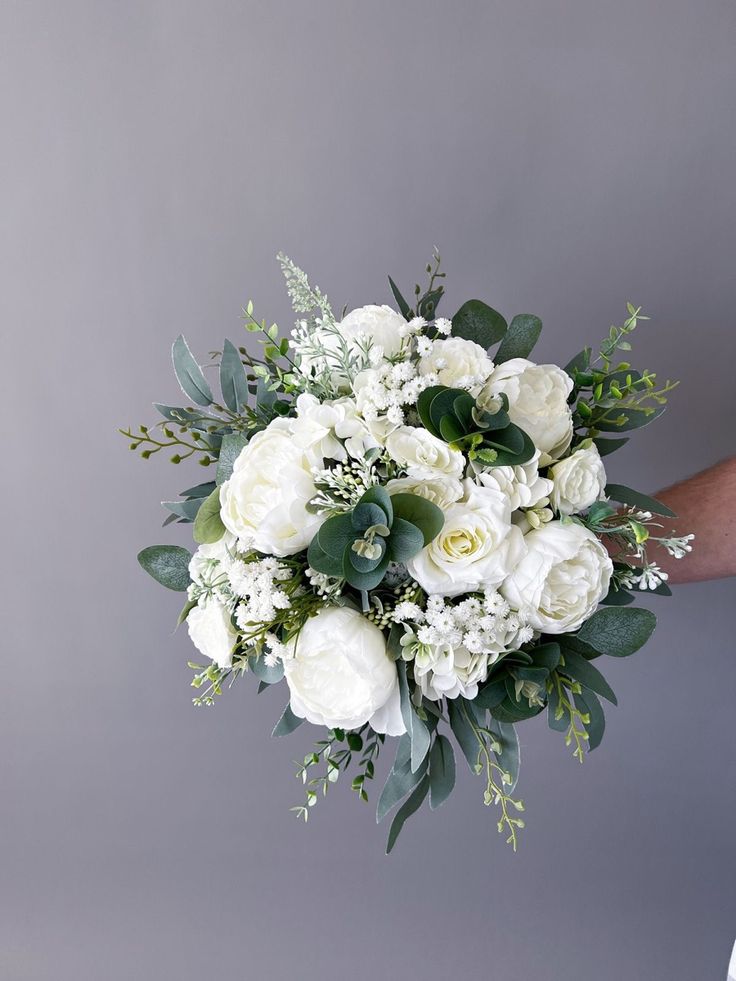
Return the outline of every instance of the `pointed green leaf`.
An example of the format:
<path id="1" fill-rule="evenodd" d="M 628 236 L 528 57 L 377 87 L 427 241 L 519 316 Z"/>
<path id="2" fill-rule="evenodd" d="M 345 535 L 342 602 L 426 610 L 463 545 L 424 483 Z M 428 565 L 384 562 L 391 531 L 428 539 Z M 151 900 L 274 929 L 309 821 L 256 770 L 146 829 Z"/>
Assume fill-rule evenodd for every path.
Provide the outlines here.
<path id="1" fill-rule="evenodd" d="M 564 654 L 564 664 L 559 665 L 559 672 L 579 682 L 584 687 L 607 699 L 614 704 L 617 704 L 617 697 L 600 671 L 589 661 L 572 651 L 565 649 Z"/>
<path id="2" fill-rule="evenodd" d="M 429 789 L 429 777 L 425 775 L 409 797 L 396 814 L 390 828 L 389 833 L 386 850 L 386 854 L 389 854 L 393 848 L 400 833 L 407 819 L 418 810 L 426 797 Z"/>
<path id="3" fill-rule="evenodd" d="M 432 747 L 429 758 L 429 788 L 430 806 L 432 810 L 437 809 L 449 796 L 454 788 L 455 780 L 455 763 L 454 754 L 451 743 L 444 735 L 438 734 Z"/>
<path id="4" fill-rule="evenodd" d="M 271 736 L 278 737 L 290 734 L 304 722 L 304 718 L 299 717 L 294 714 L 288 703 L 282 715 L 274 727 Z"/>
<path id="5" fill-rule="evenodd" d="M 220 489 L 218 486 L 202 504 L 194 521 L 193 536 L 195 541 L 199 544 L 209 544 L 219 541 L 225 533 L 225 528 L 220 516 Z"/>
<path id="6" fill-rule="evenodd" d="M 410 689 L 408 684 L 406 663 L 400 660 L 397 665 L 399 680 L 401 711 L 403 721 L 411 741 L 411 756 L 410 763 L 412 772 L 416 772 L 427 755 L 430 745 L 430 732 L 426 724 L 418 716 L 411 701 Z"/>
<path id="7" fill-rule="evenodd" d="M 398 305 L 401 313 L 407 321 L 411 320 L 413 316 L 413 311 L 399 290 L 392 278 L 389 276 L 388 278 L 391 290 Z"/>
<path id="8" fill-rule="evenodd" d="M 172 360 L 176 376 L 183 391 L 192 401 L 201 406 L 209 406 L 213 401 L 211 389 L 203 374 L 202 370 L 194 358 L 183 335 L 179 335 L 172 347 Z"/>
<path id="9" fill-rule="evenodd" d="M 245 370 L 238 350 L 229 340 L 225 340 L 220 365 L 220 385 L 225 405 L 232 411 L 237 412 L 248 403 L 248 385 Z"/>
<path id="10" fill-rule="evenodd" d="M 428 760 L 427 757 L 415 772 L 411 771 L 409 755 L 404 758 L 404 749 L 410 755 L 410 741 L 407 735 L 402 737 L 406 742 L 398 747 L 396 759 L 386 781 L 377 805 L 376 820 L 379 824 L 389 811 L 414 789 L 424 776 L 427 770 Z"/>
<path id="11" fill-rule="evenodd" d="M 580 712 L 589 715 L 589 722 L 584 725 L 588 736 L 588 751 L 592 751 L 599 746 L 602 740 L 605 728 L 605 716 L 603 708 L 597 696 L 591 690 L 587 690 L 583 693 L 572 695 L 576 707 Z"/>
<path id="12" fill-rule="evenodd" d="M 656 499 L 623 485 L 613 484 L 607 484 L 605 490 L 606 496 L 611 499 L 620 503 L 657 514 L 673 518 L 677 516 L 671 509 Z"/>

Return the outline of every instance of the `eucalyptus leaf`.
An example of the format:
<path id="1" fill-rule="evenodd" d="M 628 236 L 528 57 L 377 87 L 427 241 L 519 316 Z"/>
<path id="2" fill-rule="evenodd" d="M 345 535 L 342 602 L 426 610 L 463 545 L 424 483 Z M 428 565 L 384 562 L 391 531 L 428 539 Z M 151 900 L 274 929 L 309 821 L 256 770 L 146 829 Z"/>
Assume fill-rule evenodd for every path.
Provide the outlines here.
<path id="1" fill-rule="evenodd" d="M 617 705 L 617 697 L 600 671 L 589 661 L 572 651 L 565 650 L 564 657 L 564 664 L 559 667 L 560 673 L 565 675 L 613 703 Z"/>
<path id="2" fill-rule="evenodd" d="M 186 591 L 191 581 L 188 569 L 189 563 L 192 557 L 190 552 L 183 547 L 172 545 L 154 545 L 143 549 L 137 554 L 138 561 L 142 568 L 159 583 L 169 589 L 181 592 Z"/>
<path id="3" fill-rule="evenodd" d="M 429 791 L 430 809 L 435 810 L 448 798 L 454 788 L 455 780 L 455 761 L 452 746 L 448 739 L 442 734 L 437 734 L 429 756 Z"/>
<path id="4" fill-rule="evenodd" d="M 229 340 L 225 340 L 220 365 L 220 386 L 225 404 L 232 412 L 238 412 L 248 403 L 248 385 L 245 371 L 240 354 L 237 349 Z"/>
<path id="5" fill-rule="evenodd" d="M 179 335 L 172 347 L 172 359 L 175 373 L 183 392 L 196 404 L 205 407 L 213 403 L 212 391 L 200 367 L 194 358 L 183 335 Z"/>
<path id="6" fill-rule="evenodd" d="M 401 293 L 397 286 L 390 276 L 388 278 L 391 290 L 401 313 L 407 321 L 411 320 L 413 316 L 413 312 L 412 309 Z"/>
<path id="7" fill-rule="evenodd" d="M 666 405 L 662 404 L 652 408 L 648 411 L 632 408 L 621 409 L 620 415 L 626 417 L 622 422 L 618 422 L 618 415 L 613 420 L 597 419 L 594 424 L 596 429 L 602 432 L 623 432 L 643 428 L 659 418 L 666 409 Z"/>
<path id="8" fill-rule="evenodd" d="M 240 454 L 247 444 L 248 440 L 247 436 L 242 433 L 230 433 L 223 437 L 219 455 L 216 473 L 216 485 L 219 486 L 229 479 L 233 471 L 234 464 Z"/>
<path id="9" fill-rule="evenodd" d="M 573 697 L 576 708 L 583 713 L 589 715 L 590 719 L 585 725 L 588 736 L 588 751 L 592 751 L 598 747 L 602 740 L 605 728 L 605 716 L 603 708 L 597 696 L 591 691 L 587 690 L 583 693 L 574 694 Z"/>
<path id="10" fill-rule="evenodd" d="M 426 797 L 429 789 L 429 778 L 425 774 L 418 785 L 396 814 L 390 828 L 389 833 L 386 850 L 386 854 L 389 854 L 393 848 L 400 833 L 407 819 L 418 810 Z"/>
<path id="11" fill-rule="evenodd" d="M 507 324 L 505 319 L 502 315 L 482 301 L 475 299 L 471 299 L 462 305 L 452 319 L 452 336 L 472 341 L 487 349 L 502 340 L 507 330 Z"/>
<path id="12" fill-rule="evenodd" d="M 585 623 L 577 634 L 577 638 L 601 653 L 616 657 L 626 657 L 636 652 L 648 641 L 656 626 L 656 617 L 651 611 L 635 608 L 607 607 L 596 612 Z"/>
<path id="13" fill-rule="evenodd" d="M 511 785 L 507 786 L 506 793 L 513 793 L 519 778 L 520 766 L 520 748 L 517 731 L 514 725 L 493 720 L 488 725 L 496 740 L 500 745 L 500 751 L 494 754 L 503 770 L 509 773 L 512 779 Z"/>
<path id="14" fill-rule="evenodd" d="M 258 656 L 252 655 L 248 658 L 250 669 L 259 680 L 268 685 L 276 684 L 284 677 L 284 670 L 283 661 L 278 661 L 274 666 L 267 665 L 263 655 Z"/>
<path id="15" fill-rule="evenodd" d="M 472 726 L 469 720 L 473 713 L 472 704 L 461 697 L 447 700 L 448 714 L 451 728 L 460 747 L 471 771 L 475 774 L 475 768 L 477 763 L 480 746 Z"/>
<path id="16" fill-rule="evenodd" d="M 533 349 L 541 333 L 542 323 L 538 317 L 528 314 L 519 314 L 513 318 L 497 352 L 494 356 L 495 363 L 499 364 L 515 358 L 527 358 Z"/>
<path id="17" fill-rule="evenodd" d="M 661 515 L 673 518 L 677 516 L 670 508 L 654 498 L 623 485 L 610 483 L 606 485 L 605 492 L 607 497 L 619 503 Z"/>
<path id="18" fill-rule="evenodd" d="M 402 718 L 411 742 L 411 751 L 410 764 L 412 772 L 416 772 L 426 757 L 430 746 L 430 732 L 426 724 L 418 716 L 411 700 L 407 676 L 406 662 L 400 661 L 397 664 L 399 680 L 400 700 Z"/>
<path id="19" fill-rule="evenodd" d="M 294 714 L 288 703 L 282 715 L 272 730 L 272 736 L 279 737 L 290 734 L 304 722 L 304 718 L 299 717 Z"/>
<path id="20" fill-rule="evenodd" d="M 162 502 L 162 506 L 176 516 L 187 522 L 193 522 L 203 502 L 203 498 L 192 498 L 182 501 L 166 501 Z"/>
<path id="21" fill-rule="evenodd" d="M 623 447 L 629 441 L 629 437 L 613 438 L 595 437 L 593 441 L 598 449 L 600 457 L 604 457 Z"/>
<path id="22" fill-rule="evenodd" d="M 409 758 L 400 761 L 398 749 L 396 760 L 389 774 L 378 801 L 376 815 L 376 822 L 380 823 L 389 811 L 413 790 L 427 772 L 428 760 L 427 757 L 415 772 L 411 771 Z M 408 746 L 410 751 L 410 741 L 406 741 Z"/>

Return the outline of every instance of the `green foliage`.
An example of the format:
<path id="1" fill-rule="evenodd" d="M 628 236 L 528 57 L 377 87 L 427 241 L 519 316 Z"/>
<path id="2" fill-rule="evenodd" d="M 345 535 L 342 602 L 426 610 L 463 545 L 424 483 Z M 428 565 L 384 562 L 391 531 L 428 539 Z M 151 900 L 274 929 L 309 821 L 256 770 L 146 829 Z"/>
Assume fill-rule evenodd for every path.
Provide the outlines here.
<path id="1" fill-rule="evenodd" d="M 435 505 L 414 495 L 400 494 L 396 513 L 391 498 L 383 487 L 374 486 L 364 493 L 352 511 L 332 516 L 322 524 L 309 546 L 308 559 L 310 566 L 317 571 L 330 576 L 344 578 L 348 584 L 361 591 L 373 589 L 381 582 L 391 561 L 406 562 L 420 551 L 440 530 L 444 520 L 441 510 Z"/>
<path id="2" fill-rule="evenodd" d="M 401 711 L 402 717 L 410 742 L 410 769 L 415 773 L 423 763 L 429 751 L 431 738 L 430 730 L 426 722 L 420 718 L 411 700 L 411 694 L 408 683 L 406 662 L 400 660 L 397 665 L 399 680 Z"/>
<path id="3" fill-rule="evenodd" d="M 429 792 L 429 777 L 425 774 L 411 794 L 397 812 L 390 827 L 386 849 L 386 855 L 391 852 L 407 819 L 418 810 Z"/>
<path id="4" fill-rule="evenodd" d="M 238 412 L 247 405 L 249 396 L 247 376 L 239 352 L 229 340 L 225 339 L 220 364 L 220 385 L 224 402 L 228 409 L 234 412 Z"/>
<path id="5" fill-rule="evenodd" d="M 190 581 L 188 566 L 192 556 L 188 550 L 180 546 L 168 545 L 155 545 L 143 549 L 137 557 L 142 568 L 159 583 L 169 589 L 181 592 L 186 591 Z"/>
<path id="6" fill-rule="evenodd" d="M 462 305 L 452 319 L 452 336 L 472 341 L 487 349 L 502 340 L 507 330 L 507 323 L 502 315 L 482 301 L 475 299 L 471 299 Z"/>
<path id="7" fill-rule="evenodd" d="M 542 322 L 538 317 L 528 314 L 520 314 L 515 316 L 511 322 L 498 350 L 494 356 L 494 361 L 498 364 L 517 358 L 528 358 L 538 339 L 542 329 Z"/>
<path id="8" fill-rule="evenodd" d="M 450 741 L 443 734 L 436 734 L 429 756 L 429 790 L 430 808 L 434 810 L 441 806 L 450 795 L 454 787 L 455 781 L 455 766 L 454 753 Z"/>
<path id="9" fill-rule="evenodd" d="M 601 654 L 617 657 L 627 657 L 639 650 L 648 640 L 656 627 L 656 616 L 649 611 L 642 609 L 624 609 L 617 607 L 607 607 L 596 612 L 583 625 L 577 634 L 577 638 Z"/>
<path id="10" fill-rule="evenodd" d="M 502 395 L 494 411 L 479 407 L 473 397 L 465 391 L 439 385 L 429 387 L 422 392 L 417 401 L 417 410 L 424 426 L 430 433 L 467 453 L 471 460 L 476 459 L 486 466 L 506 466 L 521 465 L 531 459 L 535 451 L 532 441 L 524 431 L 510 421 L 506 396 Z"/>
<path id="11" fill-rule="evenodd" d="M 216 473 L 216 484 L 219 486 L 229 479 L 232 474 L 235 461 L 248 442 L 248 436 L 242 433 L 231 433 L 223 437 L 219 455 Z"/>
<path id="12" fill-rule="evenodd" d="M 620 503 L 661 515 L 674 518 L 676 514 L 664 504 L 657 500 L 623 485 L 608 483 L 605 489 L 606 496 L 611 499 Z"/>
<path id="13" fill-rule="evenodd" d="M 220 490 L 217 486 L 202 504 L 198 511 L 194 522 L 193 535 L 195 541 L 199 544 L 210 544 L 219 541 L 226 531 L 220 516 Z"/>
<path id="14" fill-rule="evenodd" d="M 172 347 L 172 360 L 176 376 L 184 393 L 196 404 L 205 407 L 211 405 L 213 401 L 212 391 L 200 367 L 194 358 L 183 335 L 179 335 Z"/>
<path id="15" fill-rule="evenodd" d="M 299 717 L 294 714 L 288 703 L 281 716 L 272 731 L 272 736 L 279 737 L 290 734 L 304 722 L 304 718 Z"/>
<path id="16" fill-rule="evenodd" d="M 396 757 L 388 776 L 378 801 L 376 815 L 376 820 L 379 824 L 390 810 L 412 791 L 422 779 L 427 772 L 429 761 L 427 755 L 415 771 L 411 770 L 411 737 L 407 734 L 403 734 L 397 744 Z"/>
<path id="17" fill-rule="evenodd" d="M 414 312 L 391 277 L 389 275 L 388 278 L 391 290 L 401 313 L 407 321 L 411 320 L 414 316 Z"/>

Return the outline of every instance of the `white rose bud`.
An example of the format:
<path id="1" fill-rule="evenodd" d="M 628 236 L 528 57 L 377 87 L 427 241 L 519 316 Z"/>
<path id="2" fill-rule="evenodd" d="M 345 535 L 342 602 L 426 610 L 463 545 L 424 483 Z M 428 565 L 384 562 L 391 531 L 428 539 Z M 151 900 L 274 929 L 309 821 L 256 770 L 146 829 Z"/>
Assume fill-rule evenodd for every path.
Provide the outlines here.
<path id="1" fill-rule="evenodd" d="M 204 605 L 194 607 L 189 613 L 186 620 L 190 638 L 195 647 L 205 656 L 214 661 L 221 669 L 229 668 L 232 663 L 232 650 L 237 638 L 237 632 L 232 626 L 230 613 L 227 607 L 213 599 L 208 599 Z"/>
<path id="2" fill-rule="evenodd" d="M 553 481 L 553 487 L 550 497 L 553 507 L 561 514 L 568 515 L 582 511 L 591 506 L 594 502 L 603 498 L 606 484 L 606 476 L 605 469 L 598 450 L 594 443 L 577 449 L 568 457 L 555 464 L 550 470 L 550 475 Z"/>
<path id="3" fill-rule="evenodd" d="M 418 367 L 420 375 L 437 374 L 438 383 L 446 386 L 467 389 L 477 388 L 484 383 L 493 370 L 493 362 L 482 347 L 475 342 L 458 337 L 434 341 L 430 353 L 420 359 Z"/>
<path id="4" fill-rule="evenodd" d="M 402 493 L 410 493 L 423 498 L 434 504 L 444 511 L 463 496 L 463 485 L 460 479 L 452 477 L 439 477 L 424 479 L 413 477 L 405 477 L 389 480 L 385 488 L 390 495 Z"/>
<path id="5" fill-rule="evenodd" d="M 308 512 L 306 505 L 316 493 L 311 467 L 323 467 L 323 460 L 313 448 L 299 446 L 293 437 L 290 419 L 277 418 L 263 431 L 255 434 L 236 459 L 231 477 L 220 487 L 221 518 L 227 530 L 238 538 L 250 540 L 257 551 L 278 556 L 293 555 L 306 547 L 325 518 Z"/>
<path id="6" fill-rule="evenodd" d="M 440 476 L 447 476 L 458 478 L 462 475 L 465 465 L 464 455 L 459 451 L 451 448 L 447 443 L 431 434 L 428 430 L 420 427 L 400 426 L 388 435 L 385 444 L 389 457 L 406 470 L 408 476 L 420 479 L 430 479 Z"/>
<path id="7" fill-rule="evenodd" d="M 545 633 L 558 634 L 577 630 L 592 613 L 608 591 L 613 566 L 606 550 L 597 537 L 586 528 L 574 522 L 564 524 L 559 521 L 552 521 L 530 532 L 524 538 L 528 552 L 499 590 L 512 607 L 522 612 L 530 626 Z"/>
<path id="8" fill-rule="evenodd" d="M 290 692 L 290 706 L 295 715 L 317 725 L 354 730 L 369 722 L 375 731 L 400 736 L 405 730 L 401 716 L 397 669 L 387 652 L 384 634 L 378 627 L 356 611 L 348 607 L 326 607 L 308 620 L 297 636 L 287 644 L 287 655 L 284 659 L 285 676 Z"/>
<path id="9" fill-rule="evenodd" d="M 572 380 L 565 371 L 553 364 L 537 365 L 523 358 L 517 358 L 498 365 L 494 370 L 480 395 L 481 404 L 497 394 L 505 394 L 509 401 L 509 415 L 512 421 L 527 433 L 540 453 L 540 466 L 546 466 L 563 456 L 570 446 L 573 433 L 572 413 L 566 401 L 573 387 Z"/>
<path id="10" fill-rule="evenodd" d="M 466 480 L 464 500 L 451 504 L 445 512 L 445 522 L 439 534 L 416 556 L 407 563 L 409 573 L 427 593 L 445 596 L 454 596 L 467 592 L 491 589 L 501 583 L 517 564 L 525 552 L 524 539 L 519 529 L 510 524 L 511 512 L 508 498 L 496 488 L 477 487 L 471 480 Z"/>

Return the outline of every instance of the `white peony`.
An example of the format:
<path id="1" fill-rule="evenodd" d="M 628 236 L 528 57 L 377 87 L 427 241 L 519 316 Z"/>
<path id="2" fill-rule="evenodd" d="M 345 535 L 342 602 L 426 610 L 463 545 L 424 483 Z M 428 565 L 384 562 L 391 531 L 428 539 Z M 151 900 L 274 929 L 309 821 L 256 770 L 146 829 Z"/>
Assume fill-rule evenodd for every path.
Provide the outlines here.
<path id="1" fill-rule="evenodd" d="M 404 339 L 407 335 L 407 323 L 404 317 L 386 305 L 366 305 L 350 312 L 336 326 L 339 332 L 345 339 L 352 350 L 359 351 L 369 344 L 373 350 L 378 348 L 385 359 L 395 358 L 401 351 Z"/>
<path id="2" fill-rule="evenodd" d="M 434 540 L 406 564 L 408 571 L 427 593 L 445 596 L 455 596 L 465 592 L 490 590 L 503 581 L 515 567 L 525 552 L 523 534 L 511 524 L 511 510 L 508 498 L 496 487 L 480 487 L 466 479 L 464 498 L 446 509 L 444 526 Z"/>
<path id="3" fill-rule="evenodd" d="M 421 479 L 414 477 L 405 477 L 389 480 L 385 488 L 390 495 L 401 493 L 410 493 L 423 498 L 438 506 L 444 511 L 463 496 L 463 485 L 460 479 L 453 477 L 437 477 L 426 479 Z"/>
<path id="4" fill-rule="evenodd" d="M 572 414 L 567 400 L 573 386 L 572 379 L 559 367 L 551 364 L 539 365 L 522 358 L 508 360 L 496 367 L 484 387 L 479 398 L 480 404 L 501 393 L 508 397 L 510 419 L 528 434 L 541 454 L 540 465 L 546 466 L 563 456 L 570 446 L 573 432 Z"/>
<path id="5" fill-rule="evenodd" d="M 511 606 L 520 611 L 535 630 L 555 634 L 577 630 L 593 612 L 608 590 L 613 567 L 606 549 L 592 532 L 575 522 L 552 521 L 524 536 L 527 552 L 500 590 Z"/>
<path id="6" fill-rule="evenodd" d="M 214 599 L 210 599 L 203 604 L 195 606 L 189 613 L 186 620 L 190 639 L 197 649 L 221 668 L 229 668 L 232 663 L 232 650 L 237 638 L 237 631 L 232 627 L 230 611 L 226 606 Z"/>
<path id="7" fill-rule="evenodd" d="M 428 430 L 420 427 L 400 426 L 388 435 L 385 445 L 391 459 L 405 469 L 408 476 L 420 479 L 430 479 L 440 476 L 449 476 L 457 479 L 462 475 L 465 465 L 465 456 L 458 450 L 452 449 L 447 443 L 431 434 Z"/>
<path id="8" fill-rule="evenodd" d="M 486 680 L 491 659 L 486 653 L 471 654 L 464 646 L 453 646 L 449 644 L 421 645 L 414 658 L 414 678 L 424 696 L 433 701 L 438 701 L 445 697 L 452 699 L 460 696 L 472 700 L 477 696 L 479 684 Z"/>
<path id="9" fill-rule="evenodd" d="M 375 731 L 400 736 L 405 730 L 401 716 L 397 669 L 386 651 L 385 637 L 379 628 L 355 610 L 347 607 L 326 607 L 308 620 L 297 636 L 287 644 L 287 654 L 284 658 L 285 677 L 290 691 L 290 706 L 295 715 L 317 725 L 347 729 L 355 729 L 369 722 Z"/>
<path id="10" fill-rule="evenodd" d="M 418 369 L 421 375 L 436 374 L 439 384 L 455 388 L 476 389 L 484 383 L 493 370 L 494 365 L 484 349 L 475 342 L 458 337 L 452 337 L 447 339 L 434 341 L 429 353 L 420 359 Z"/>
<path id="11" fill-rule="evenodd" d="M 541 476 L 539 472 L 539 464 L 540 454 L 537 450 L 531 460 L 522 465 L 493 467 L 478 473 L 477 480 L 484 486 L 496 486 L 508 497 L 512 511 L 522 508 L 532 508 L 544 498 L 550 496 L 552 489 L 552 481 Z"/>
<path id="12" fill-rule="evenodd" d="M 313 446 L 302 447 L 294 440 L 291 420 L 280 417 L 272 421 L 265 430 L 254 435 L 236 459 L 231 477 L 220 487 L 221 518 L 227 530 L 240 539 L 249 540 L 257 551 L 278 556 L 287 556 L 306 548 L 325 518 L 308 512 L 306 505 L 316 493 L 311 468 L 323 466 L 323 459 Z"/>
<path id="13" fill-rule="evenodd" d="M 591 506 L 594 502 L 603 498 L 606 484 L 606 476 L 605 469 L 598 450 L 594 442 L 575 450 L 571 455 L 555 464 L 549 471 L 554 485 L 550 496 L 553 507 L 562 514 L 568 515 L 582 511 Z"/>

